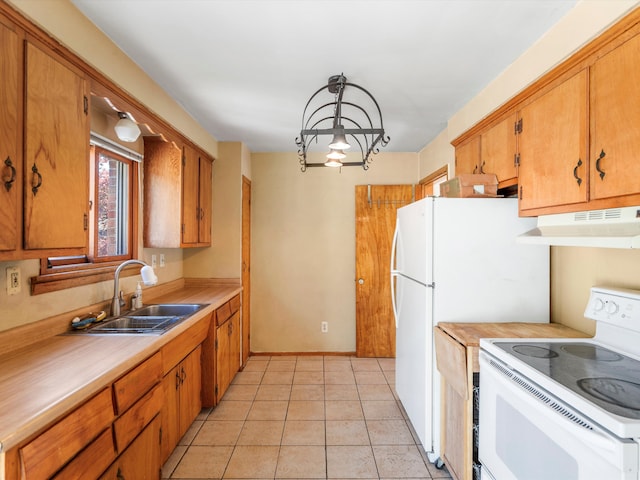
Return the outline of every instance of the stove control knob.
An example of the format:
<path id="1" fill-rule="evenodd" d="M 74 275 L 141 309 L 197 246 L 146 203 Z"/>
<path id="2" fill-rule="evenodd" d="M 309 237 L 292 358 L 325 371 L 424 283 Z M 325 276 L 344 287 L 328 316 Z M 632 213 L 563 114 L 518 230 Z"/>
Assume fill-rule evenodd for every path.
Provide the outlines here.
<path id="1" fill-rule="evenodd" d="M 603 310 L 605 305 L 601 298 L 596 298 L 594 302 L 594 309 L 595 311 L 599 311 Z"/>
<path id="2" fill-rule="evenodd" d="M 606 312 L 609 314 L 614 314 L 618 312 L 619 308 L 619 307 L 615 302 L 611 301 L 608 301 L 606 307 Z"/>

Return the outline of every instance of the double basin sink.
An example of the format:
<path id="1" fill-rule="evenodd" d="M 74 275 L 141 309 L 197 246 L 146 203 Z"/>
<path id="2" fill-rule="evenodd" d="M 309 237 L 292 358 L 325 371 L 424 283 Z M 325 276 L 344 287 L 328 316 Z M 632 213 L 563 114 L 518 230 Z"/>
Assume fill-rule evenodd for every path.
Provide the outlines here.
<path id="1" fill-rule="evenodd" d="M 114 318 L 107 319 L 98 323 L 83 331 L 88 334 L 109 334 L 152 335 L 160 335 L 174 327 L 206 306 L 208 304 L 152 304 L 126 313 Z"/>

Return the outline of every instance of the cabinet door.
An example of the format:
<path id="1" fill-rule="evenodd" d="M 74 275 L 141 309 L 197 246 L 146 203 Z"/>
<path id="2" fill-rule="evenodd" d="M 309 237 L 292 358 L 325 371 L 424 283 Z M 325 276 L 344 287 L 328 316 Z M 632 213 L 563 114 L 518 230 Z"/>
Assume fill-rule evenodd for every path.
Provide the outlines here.
<path id="1" fill-rule="evenodd" d="M 637 35 L 595 62 L 591 70 L 591 104 L 592 126 L 591 161 L 591 199 L 598 199 L 631 194 L 640 192 L 640 163 L 637 159 L 640 148 L 640 130 L 637 125 L 640 118 L 640 36 Z"/>
<path id="2" fill-rule="evenodd" d="M 514 157 L 516 153 L 516 135 L 514 130 L 516 121 L 516 114 L 513 113 L 492 127 L 481 135 L 481 143 L 480 166 L 479 173 L 492 173 L 497 175 L 498 182 L 505 182 L 516 179 L 518 174 Z"/>
<path id="3" fill-rule="evenodd" d="M 229 321 L 231 329 L 230 330 L 229 365 L 229 378 L 231 382 L 240 368 L 240 340 L 241 342 L 240 333 L 240 312 L 236 311 Z"/>
<path id="4" fill-rule="evenodd" d="M 25 249 L 67 248 L 86 248 L 88 240 L 87 234 L 89 133 L 88 128 L 88 94 L 86 81 L 81 75 L 34 44 L 26 42 L 26 71 L 25 146 L 24 169 L 25 173 L 24 244 Z"/>
<path id="5" fill-rule="evenodd" d="M 180 388 L 180 438 L 187 431 L 193 421 L 200 412 L 201 408 L 201 348 L 199 345 L 194 351 L 185 358 L 181 365 L 181 376 L 182 382 Z"/>
<path id="6" fill-rule="evenodd" d="M 22 118 L 19 116 L 20 82 L 20 57 L 19 50 L 20 46 L 18 35 L 4 24 L 0 23 L 0 168 L 2 184 L 0 188 L 0 250 L 14 250 L 18 248 L 19 236 L 18 230 L 19 220 L 19 207 L 18 196 L 21 189 L 18 182 L 21 166 L 18 155 L 19 131 L 18 127 Z"/>
<path id="7" fill-rule="evenodd" d="M 520 199 L 519 206 L 521 212 L 531 209 L 586 202 L 588 189 L 588 159 L 586 158 L 588 122 L 587 113 L 587 72 L 583 70 L 521 109 L 522 132 L 519 136 L 520 165 L 519 170 Z"/>
<path id="8" fill-rule="evenodd" d="M 230 383 L 230 368 L 229 364 L 230 350 L 230 320 L 228 320 L 217 328 L 216 359 L 217 370 L 216 385 L 216 393 L 217 401 L 220 401 L 227 389 Z"/>
<path id="9" fill-rule="evenodd" d="M 179 418 L 180 375 L 179 364 L 165 376 L 162 381 L 162 385 L 164 396 L 164 401 L 161 412 L 162 424 L 161 461 L 162 463 L 168 458 L 180 439 L 179 428 L 180 416 Z"/>
<path id="10" fill-rule="evenodd" d="M 199 182 L 199 201 L 200 211 L 199 234 L 199 243 L 204 244 L 211 244 L 211 226 L 212 204 L 212 163 L 208 158 L 200 157 L 199 162 L 200 175 Z"/>
<path id="11" fill-rule="evenodd" d="M 198 243 L 200 217 L 199 202 L 199 161 L 197 151 L 189 146 L 184 146 L 183 155 L 183 189 L 182 193 L 183 199 L 182 224 L 182 243 L 187 244 L 193 244 Z"/>
<path id="12" fill-rule="evenodd" d="M 159 455 L 160 450 L 159 445 L 160 420 L 157 415 L 134 441 L 119 457 L 104 474 L 100 479 L 105 480 L 156 480 L 160 478 L 160 471 L 161 465 Z"/>
<path id="13" fill-rule="evenodd" d="M 480 136 L 476 136 L 467 142 L 456 147 L 455 152 L 455 175 L 466 173 L 478 173 L 478 168 L 480 161 Z"/>

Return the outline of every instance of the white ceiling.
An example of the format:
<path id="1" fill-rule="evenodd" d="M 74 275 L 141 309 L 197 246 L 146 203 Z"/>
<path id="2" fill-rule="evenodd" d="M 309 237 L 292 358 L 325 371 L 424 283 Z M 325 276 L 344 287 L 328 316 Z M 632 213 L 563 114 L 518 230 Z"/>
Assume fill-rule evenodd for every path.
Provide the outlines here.
<path id="1" fill-rule="evenodd" d="M 327 82 L 329 76 L 343 72 L 349 81 L 368 89 L 381 106 L 386 131 L 391 140 L 385 151 L 417 152 L 445 128 L 447 120 L 519 56 L 575 5 L 576 0 L 109 0 L 71 0 L 75 5 L 219 141 L 243 141 L 253 152 L 294 151 L 302 120 L 302 111 L 309 97 Z"/>

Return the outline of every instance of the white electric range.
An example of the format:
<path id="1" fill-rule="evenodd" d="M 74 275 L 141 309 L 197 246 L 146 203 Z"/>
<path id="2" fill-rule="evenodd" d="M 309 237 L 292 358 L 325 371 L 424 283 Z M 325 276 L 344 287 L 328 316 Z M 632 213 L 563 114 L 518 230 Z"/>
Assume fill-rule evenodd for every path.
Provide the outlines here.
<path id="1" fill-rule="evenodd" d="M 593 286 L 584 316 L 596 321 L 596 335 L 591 339 L 482 339 L 480 343 L 480 414 L 479 457 L 482 464 L 482 478 L 500 480 L 640 480 L 640 291 Z"/>

